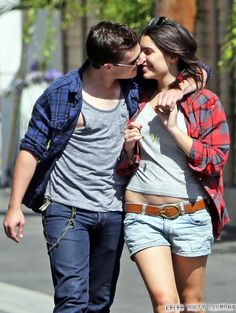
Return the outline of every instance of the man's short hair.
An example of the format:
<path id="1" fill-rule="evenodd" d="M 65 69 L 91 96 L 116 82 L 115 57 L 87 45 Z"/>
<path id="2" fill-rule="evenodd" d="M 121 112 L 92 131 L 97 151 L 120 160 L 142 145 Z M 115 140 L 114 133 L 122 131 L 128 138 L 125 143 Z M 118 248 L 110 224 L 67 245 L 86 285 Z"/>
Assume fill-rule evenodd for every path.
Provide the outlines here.
<path id="1" fill-rule="evenodd" d="M 129 50 L 135 47 L 138 43 L 138 38 L 135 32 L 126 25 L 124 25 L 108 21 L 103 21 L 93 26 L 92 26 L 87 37 L 86 44 L 86 50 L 87 56 L 92 66 L 96 68 L 100 68 L 100 66 L 106 63 L 119 63 L 122 59 L 125 53 Z"/>

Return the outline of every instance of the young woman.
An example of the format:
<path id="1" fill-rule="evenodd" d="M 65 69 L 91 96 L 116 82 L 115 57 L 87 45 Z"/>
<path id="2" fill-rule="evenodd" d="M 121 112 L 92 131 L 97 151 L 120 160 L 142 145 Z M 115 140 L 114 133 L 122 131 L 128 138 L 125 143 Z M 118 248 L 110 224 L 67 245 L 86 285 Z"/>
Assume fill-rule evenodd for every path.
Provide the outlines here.
<path id="1" fill-rule="evenodd" d="M 150 295 L 154 313 L 170 311 L 204 312 L 204 292 L 205 270 L 208 255 L 210 254 L 214 236 L 219 238 L 223 225 L 229 221 L 223 198 L 222 169 L 227 159 L 229 151 L 229 133 L 224 110 L 217 96 L 209 90 L 202 89 L 202 72 L 195 54 L 197 47 L 196 41 L 191 33 L 181 25 L 165 17 L 153 18 L 143 31 L 140 42 L 142 51 L 140 56 L 143 64 L 143 74 L 148 87 L 135 120 L 131 122 L 125 131 L 125 148 L 129 161 L 129 165 L 133 165 L 135 150 L 138 144 L 141 157 L 139 166 L 132 176 L 127 187 L 126 197 L 125 239 L 132 258 L 136 262 Z M 186 96 L 179 102 L 174 105 L 172 110 L 167 110 L 161 106 L 156 105 L 158 96 L 162 92 L 172 88 L 177 88 L 182 79 L 193 77 L 198 86 L 198 90 Z"/>

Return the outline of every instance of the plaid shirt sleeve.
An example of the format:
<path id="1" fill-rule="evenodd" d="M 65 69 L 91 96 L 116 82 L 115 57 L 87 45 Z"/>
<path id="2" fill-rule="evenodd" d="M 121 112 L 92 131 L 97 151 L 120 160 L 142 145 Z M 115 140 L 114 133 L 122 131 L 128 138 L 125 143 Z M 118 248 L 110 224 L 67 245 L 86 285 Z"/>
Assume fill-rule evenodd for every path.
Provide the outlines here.
<path id="1" fill-rule="evenodd" d="M 20 149 L 27 150 L 31 152 L 40 159 L 47 148 L 50 138 L 51 127 L 50 126 L 50 112 L 48 104 L 49 100 L 48 101 L 49 95 L 48 90 L 46 90 L 38 99 L 35 104 L 33 110 L 28 129 L 25 136 L 21 142 Z"/>
<path id="2" fill-rule="evenodd" d="M 195 93 L 187 98 L 183 105 L 184 112 L 186 113 L 186 119 L 189 137 L 193 138 L 193 142 L 190 154 L 189 165 L 194 171 L 211 199 L 209 207 L 212 218 L 213 228 L 214 235 L 216 239 L 220 239 L 220 235 L 224 225 L 229 223 L 229 218 L 223 197 L 224 188 L 223 187 L 223 168 L 228 158 L 230 146 L 230 140 L 229 131 L 224 110 L 219 98 L 215 94 L 208 90 L 202 90 L 197 93 Z"/>
<path id="3" fill-rule="evenodd" d="M 219 175 L 228 158 L 230 143 L 229 131 L 224 110 L 219 98 L 215 94 L 208 90 L 202 90 L 197 98 L 192 102 L 187 104 L 188 106 L 190 122 L 191 127 L 189 127 L 190 136 L 193 138 L 193 143 L 190 154 L 190 160 L 189 165 L 192 169 L 200 174 L 213 176 L 215 175 Z"/>
<path id="4" fill-rule="evenodd" d="M 28 150 L 41 160 L 46 155 L 50 147 L 54 142 L 54 149 L 58 140 L 57 136 L 58 130 L 60 130 L 67 124 L 69 119 L 74 117 L 77 113 L 82 102 L 80 101 L 81 89 L 80 82 L 74 78 L 74 71 L 65 76 L 63 76 L 56 81 L 50 86 L 44 92 L 35 103 L 30 121 L 29 126 L 24 138 L 21 143 L 20 149 Z M 65 139 L 63 139 L 58 144 L 62 144 Z"/>
<path id="5" fill-rule="evenodd" d="M 135 146 L 134 153 L 132 160 L 129 160 L 126 153 L 124 148 L 123 147 L 119 160 L 118 158 L 117 168 L 117 172 L 119 176 L 129 177 L 130 176 L 138 169 L 140 161 L 140 155 L 138 142 L 137 141 Z"/>

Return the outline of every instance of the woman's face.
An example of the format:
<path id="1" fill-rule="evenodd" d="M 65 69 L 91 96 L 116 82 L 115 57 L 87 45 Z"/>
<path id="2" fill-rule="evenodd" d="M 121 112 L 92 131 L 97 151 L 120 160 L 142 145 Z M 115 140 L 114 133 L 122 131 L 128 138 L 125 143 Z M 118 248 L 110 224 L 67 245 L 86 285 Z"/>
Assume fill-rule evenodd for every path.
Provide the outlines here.
<path id="1" fill-rule="evenodd" d="M 170 56 L 165 54 L 158 48 L 150 37 L 146 35 L 142 36 L 140 41 L 141 49 L 140 59 L 142 59 L 143 63 L 143 75 L 145 79 L 155 79 L 159 81 L 160 80 L 164 79 L 166 77 L 170 76 L 172 77 L 173 58 Z M 175 64 L 176 67 L 176 61 L 174 64 Z M 170 79 L 173 80 L 173 78 Z"/>

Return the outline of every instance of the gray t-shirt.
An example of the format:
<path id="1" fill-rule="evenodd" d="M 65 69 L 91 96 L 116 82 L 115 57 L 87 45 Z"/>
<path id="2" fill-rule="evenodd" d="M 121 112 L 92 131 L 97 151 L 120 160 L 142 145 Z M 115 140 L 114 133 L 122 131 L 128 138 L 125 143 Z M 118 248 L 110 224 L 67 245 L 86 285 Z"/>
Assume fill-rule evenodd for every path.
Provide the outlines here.
<path id="1" fill-rule="evenodd" d="M 137 192 L 142 192 L 142 193 L 190 199 L 196 199 L 207 198 L 206 194 L 194 173 L 188 165 L 187 157 L 183 151 L 178 146 L 175 141 L 166 129 L 162 122 L 148 102 L 140 113 L 136 120 L 136 122 L 143 125 L 141 132 L 143 138 L 140 142 L 141 160 L 139 168 L 132 177 L 128 185 L 127 189 Z M 179 110 L 177 118 L 177 122 L 182 131 L 187 132 L 186 126 L 183 114 Z"/>
<path id="2" fill-rule="evenodd" d="M 110 211 L 119 211 L 123 210 L 124 190 L 128 179 L 117 176 L 115 169 L 116 163 L 124 142 L 124 127 L 128 120 L 128 111 L 124 99 L 121 99 L 115 108 L 111 110 L 102 110 L 98 109 L 84 101 L 82 107 L 82 112 L 86 126 L 80 128 L 76 128 L 73 134 L 61 156 L 58 160 L 51 174 L 46 190 L 45 197 L 57 202 L 87 210 L 103 212 Z"/>

